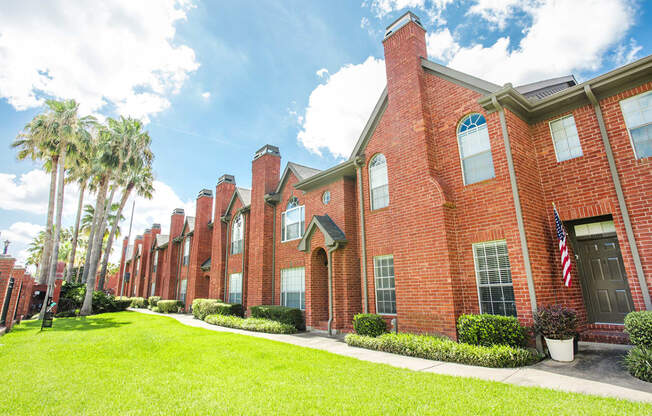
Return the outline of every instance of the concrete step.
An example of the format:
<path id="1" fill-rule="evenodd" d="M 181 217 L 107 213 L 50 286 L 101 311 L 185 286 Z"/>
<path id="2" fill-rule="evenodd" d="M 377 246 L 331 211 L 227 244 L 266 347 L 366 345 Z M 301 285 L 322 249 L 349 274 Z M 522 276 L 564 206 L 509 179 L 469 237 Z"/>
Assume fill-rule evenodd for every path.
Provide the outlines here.
<path id="1" fill-rule="evenodd" d="M 629 340 L 629 336 L 621 330 L 615 329 L 588 329 L 580 333 L 580 341 L 593 342 L 616 344 L 630 344 Z"/>

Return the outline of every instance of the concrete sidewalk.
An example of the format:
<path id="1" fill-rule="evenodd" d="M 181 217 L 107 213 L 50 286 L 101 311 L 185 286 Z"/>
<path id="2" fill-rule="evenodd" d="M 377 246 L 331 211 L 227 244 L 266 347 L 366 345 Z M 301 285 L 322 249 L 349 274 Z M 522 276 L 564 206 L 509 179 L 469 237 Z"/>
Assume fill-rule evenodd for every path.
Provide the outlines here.
<path id="1" fill-rule="evenodd" d="M 192 315 L 180 314 L 162 314 L 143 309 L 132 309 L 141 313 L 167 316 L 175 319 L 183 324 L 219 332 L 227 332 L 262 338 L 325 351 L 366 361 L 419 371 L 448 375 L 475 378 L 512 384 L 522 386 L 534 386 L 570 392 L 589 394 L 652 403 L 652 384 L 635 379 L 626 386 L 597 381 L 585 378 L 575 377 L 548 370 L 546 365 L 539 365 L 517 368 L 489 368 L 429 360 L 347 346 L 343 340 L 309 332 L 290 335 L 260 333 L 217 326 L 195 319 Z M 609 373 L 597 376 L 606 380 L 611 378 Z"/>

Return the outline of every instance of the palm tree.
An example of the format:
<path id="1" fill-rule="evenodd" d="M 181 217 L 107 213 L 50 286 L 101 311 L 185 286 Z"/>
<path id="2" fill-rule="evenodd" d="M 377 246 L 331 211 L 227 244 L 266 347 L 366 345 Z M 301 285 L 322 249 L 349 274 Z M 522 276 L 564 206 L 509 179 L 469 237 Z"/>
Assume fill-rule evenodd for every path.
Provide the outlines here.
<path id="1" fill-rule="evenodd" d="M 38 284 L 46 284 L 51 254 L 52 237 L 57 170 L 59 161 L 59 150 L 57 146 L 58 134 L 58 125 L 53 118 L 51 113 L 43 113 L 38 115 L 28 123 L 12 144 L 13 148 L 19 148 L 17 159 L 22 160 L 29 158 L 41 161 L 46 172 L 50 173 L 50 184 L 46 226 L 45 230 L 44 247 L 41 254 Z"/>
<path id="2" fill-rule="evenodd" d="M 153 157 L 150 147 L 151 140 L 148 132 L 143 131 L 143 125 L 139 120 L 121 117 L 120 121 L 110 124 L 115 135 L 121 139 L 123 144 L 120 155 L 123 169 L 119 171 L 117 180 L 123 187 L 123 191 L 116 216 L 120 216 L 127 200 L 134 188 L 138 195 L 146 198 L 151 199 L 153 191 L 153 176 L 151 168 Z M 111 248 L 119 221 L 115 221 L 111 229 L 107 243 L 107 248 L 104 254 L 98 287 L 103 290 Z"/>
<path id="3" fill-rule="evenodd" d="M 57 133 L 59 158 L 57 192 L 57 204 L 55 225 L 54 228 L 52 250 L 47 282 L 48 286 L 46 296 L 47 300 L 52 291 L 56 275 L 56 270 L 58 261 L 64 191 L 64 183 L 67 152 L 75 150 L 75 145 L 80 141 L 89 140 L 89 133 L 87 129 L 92 126 L 95 119 L 89 116 L 83 117 L 79 117 L 78 112 L 79 105 L 73 100 L 61 101 L 51 100 L 47 100 L 46 103 L 51 118 L 56 125 Z M 44 302 L 41 314 L 41 319 L 48 305 Z"/>

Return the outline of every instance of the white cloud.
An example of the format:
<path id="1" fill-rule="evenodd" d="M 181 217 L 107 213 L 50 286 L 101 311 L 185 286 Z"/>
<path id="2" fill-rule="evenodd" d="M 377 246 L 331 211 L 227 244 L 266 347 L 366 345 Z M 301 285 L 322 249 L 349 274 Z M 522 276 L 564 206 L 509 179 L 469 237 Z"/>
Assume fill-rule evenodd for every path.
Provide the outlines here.
<path id="1" fill-rule="evenodd" d="M 206 100 L 210 99 L 211 95 L 212 94 L 208 91 L 206 91 L 201 94 L 202 98 L 204 98 Z"/>
<path id="2" fill-rule="evenodd" d="M 538 3 L 523 10 L 532 16 L 532 25 L 525 32 L 524 36 L 516 47 L 512 45 L 509 37 L 501 37 L 494 44 L 487 46 L 477 44 L 469 46 L 460 46 L 457 42 L 445 43 L 446 47 L 437 44 L 435 36 L 446 38 L 446 34 L 441 32 L 428 35 L 429 54 L 444 61 L 448 66 L 488 80 L 500 84 L 511 82 L 516 85 L 577 72 L 599 70 L 603 64 L 602 59 L 609 50 L 619 43 L 634 22 L 633 10 L 625 0 L 617 0 L 606 2 L 597 2 L 590 0 L 579 0 L 564 2 L 551 0 Z"/>
<path id="3" fill-rule="evenodd" d="M 329 74 L 328 69 L 324 68 L 322 68 L 317 71 L 316 70 L 316 74 L 319 78 L 323 78 Z"/>
<path id="4" fill-rule="evenodd" d="M 27 248 L 31 242 L 45 226 L 19 221 L 10 225 L 8 229 L 4 229 L 0 230 L 1 243 L 8 239 L 10 242 L 8 253 L 16 258 L 16 263 L 24 266 L 29 254 Z M 4 242 L 0 246 L 4 250 Z"/>
<path id="5" fill-rule="evenodd" d="M 619 66 L 625 65 L 638 59 L 638 55 L 642 48 L 634 39 L 630 39 L 628 44 L 620 44 L 616 49 L 614 59 L 615 64 Z"/>
<path id="6" fill-rule="evenodd" d="M 44 218 L 47 211 L 49 196 L 50 175 L 39 169 L 34 169 L 19 176 L 12 174 L 0 173 L 0 208 L 5 210 L 18 211 L 23 211 L 35 214 L 43 214 Z M 65 189 L 63 211 L 64 216 L 70 216 L 75 214 L 79 192 L 77 184 L 74 183 L 65 185 Z"/>
<path id="7" fill-rule="evenodd" d="M 453 38 L 448 28 L 444 28 L 436 32 L 429 32 L 426 37 L 426 41 L 428 53 L 429 56 L 435 59 L 446 62 L 450 60 L 459 51 L 460 47 Z"/>
<path id="8" fill-rule="evenodd" d="M 193 50 L 187 46 L 175 44 L 175 24 L 186 19 L 186 13 L 192 6 L 188 0 L 109 0 L 102 2 L 70 2 L 61 0 L 36 3 L 32 1 L 4 2 L 0 3 L 0 93 L 17 111 L 39 106 L 46 97 L 73 98 L 79 101 L 84 113 L 106 112 L 115 109 L 119 114 L 130 115 L 148 120 L 148 116 L 164 110 L 170 105 L 167 96 L 178 92 L 190 73 L 198 68 Z"/>
<path id="9" fill-rule="evenodd" d="M 471 6 L 467 14 L 476 14 L 478 15 L 502 31 L 505 28 L 507 20 L 512 17 L 515 11 L 520 8 L 521 9 L 531 8 L 534 4 L 536 0 L 477 0 L 477 3 Z"/>
<path id="10" fill-rule="evenodd" d="M 420 11 L 425 12 L 430 21 L 438 25 L 444 24 L 446 21 L 441 16 L 446 7 L 454 1 L 452 0 L 433 0 L 426 2 L 426 0 L 372 0 L 369 5 L 372 12 L 379 18 L 383 18 L 387 15 L 395 11 L 399 11 L 404 9 L 408 9 L 414 12 Z M 368 4 L 364 1 L 361 5 L 364 7 Z M 364 17 L 360 27 L 364 27 Z"/>
<path id="11" fill-rule="evenodd" d="M 336 157 L 348 157 L 372 111 L 386 83 L 385 65 L 383 60 L 372 57 L 368 57 L 364 63 L 356 65 L 345 65 L 329 77 L 325 83 L 319 85 L 311 92 L 303 121 L 301 130 L 298 135 L 298 140 L 304 147 L 320 155 L 322 149 L 326 149 Z"/>

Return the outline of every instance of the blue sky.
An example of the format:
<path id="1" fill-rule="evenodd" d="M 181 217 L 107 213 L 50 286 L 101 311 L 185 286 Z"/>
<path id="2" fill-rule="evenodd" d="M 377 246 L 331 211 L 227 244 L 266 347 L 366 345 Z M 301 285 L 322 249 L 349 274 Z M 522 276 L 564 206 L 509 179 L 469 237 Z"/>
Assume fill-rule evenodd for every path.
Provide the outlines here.
<path id="1" fill-rule="evenodd" d="M 651 4 L 618 1 L 473 0 L 458 2 L 445 0 L 285 1 L 215 1 L 159 0 L 137 2 L 114 0 L 97 3 L 29 0 L 21 2 L 3 2 L 0 6 L 0 137 L 5 151 L 0 152 L 0 233 L 13 241 L 10 251 L 22 261 L 25 246 L 45 222 L 47 179 L 36 164 L 17 160 L 10 144 L 25 123 L 40 111 L 43 98 L 77 98 L 85 112 L 104 117 L 125 114 L 143 118 L 152 137 L 157 193 L 153 201 L 137 201 L 135 234 L 153 222 L 161 222 L 165 230 L 172 209 L 179 205 L 191 210 L 198 191 L 203 188 L 214 189 L 217 178 L 226 172 L 235 175 L 238 185 L 250 187 L 250 161 L 256 149 L 269 142 L 280 147 L 284 162 L 289 160 L 319 168 L 330 167 L 348 154 L 385 83 L 382 41 L 384 27 L 409 8 L 420 16 L 428 31 L 428 54 L 433 60 L 501 84 L 507 82 L 518 84 L 573 73 L 582 81 L 652 53 Z M 73 186 L 66 193 L 64 223 L 71 225 L 78 192 Z"/>

